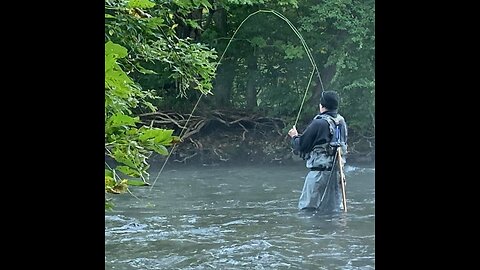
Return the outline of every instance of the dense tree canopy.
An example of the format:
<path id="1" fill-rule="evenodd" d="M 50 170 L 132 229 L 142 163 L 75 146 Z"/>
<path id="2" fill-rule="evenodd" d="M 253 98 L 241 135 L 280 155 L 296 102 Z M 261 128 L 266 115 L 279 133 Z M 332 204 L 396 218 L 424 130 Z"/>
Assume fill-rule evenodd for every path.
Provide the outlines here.
<path id="1" fill-rule="evenodd" d="M 261 111 L 270 116 L 294 119 L 298 111 L 312 68 L 304 47 L 288 23 L 272 13 L 259 13 L 244 21 L 253 12 L 261 10 L 274 10 L 282 14 L 296 27 L 308 46 L 318 69 L 325 89 L 337 90 L 342 98 L 341 112 L 349 121 L 353 136 L 359 140 L 374 137 L 375 109 L 375 40 L 374 25 L 375 1 L 337 0 L 295 0 L 283 1 L 243 0 L 206 1 L 175 0 L 171 1 L 156 1 L 156 5 L 147 9 L 149 17 L 144 18 L 132 12 L 118 12 L 122 23 L 132 25 L 123 29 L 118 25 L 109 28 L 106 35 L 111 39 L 121 42 L 132 52 L 130 57 L 152 72 L 130 67 L 131 76 L 145 88 L 154 90 L 159 97 L 154 103 L 159 109 L 189 112 L 201 93 L 187 89 L 209 90 L 212 94 L 202 101 L 201 107 L 210 109 L 221 108 L 245 109 L 251 111 Z M 322 86 L 316 74 L 309 89 L 301 120 L 305 125 L 315 112 Z M 235 32 L 236 34 L 227 51 L 224 50 Z M 218 64 L 219 58 L 224 52 L 224 56 Z"/>

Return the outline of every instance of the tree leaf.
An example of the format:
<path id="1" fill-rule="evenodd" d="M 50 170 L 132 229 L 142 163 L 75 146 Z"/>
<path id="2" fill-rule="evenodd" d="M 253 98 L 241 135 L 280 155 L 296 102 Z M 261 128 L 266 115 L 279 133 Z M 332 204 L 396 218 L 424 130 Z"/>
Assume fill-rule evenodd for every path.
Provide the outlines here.
<path id="1" fill-rule="evenodd" d="M 117 166 L 116 169 L 125 174 L 129 176 L 136 177 L 140 177 L 140 173 L 136 170 L 135 170 L 130 167 L 126 166 Z"/>
<path id="2" fill-rule="evenodd" d="M 147 8 L 145 9 L 151 8 L 155 6 L 155 3 L 153 3 L 147 0 L 130 0 L 127 5 L 127 7 L 132 8 Z"/>
<path id="3" fill-rule="evenodd" d="M 121 114 L 117 114 L 110 117 L 108 121 L 110 122 L 109 127 L 129 126 L 135 126 L 135 122 L 136 124 L 139 120 L 139 117 L 131 117 L 127 115 Z"/>
<path id="4" fill-rule="evenodd" d="M 109 169 L 105 169 L 105 176 L 107 176 L 113 178 L 113 172 Z"/>
<path id="5" fill-rule="evenodd" d="M 251 39 L 251 43 L 261 48 L 266 47 L 267 45 L 267 44 L 264 38 L 260 37 L 255 37 Z"/>
<path id="6" fill-rule="evenodd" d="M 128 52 L 126 48 L 118 44 L 113 43 L 112 41 L 107 41 L 109 42 L 105 43 L 105 55 L 107 55 L 112 54 L 117 56 L 114 58 L 122 58 L 126 56 L 127 56 Z"/>
<path id="7" fill-rule="evenodd" d="M 173 138 L 172 137 L 173 130 L 160 129 L 154 128 L 156 129 L 152 129 L 146 130 L 142 135 L 138 136 L 141 141 L 146 141 L 153 138 L 155 143 L 161 143 L 166 144 L 171 142 Z"/>
<path id="8" fill-rule="evenodd" d="M 149 18 L 147 24 L 149 27 L 153 28 L 157 26 L 162 26 L 166 25 L 164 23 L 164 19 L 160 17 L 151 17 L 153 18 Z"/>
<path id="9" fill-rule="evenodd" d="M 143 74 L 158 74 L 158 73 L 152 70 L 146 69 L 145 68 L 138 64 L 139 65 L 136 65 L 140 73 L 141 72 Z"/>
<path id="10" fill-rule="evenodd" d="M 129 179 L 127 182 L 128 185 L 133 186 L 150 186 L 150 184 L 146 182 L 139 180 Z"/>
<path id="11" fill-rule="evenodd" d="M 105 176 L 105 189 L 114 187 L 116 183 L 113 178 L 109 176 Z"/>
<path id="12" fill-rule="evenodd" d="M 133 168 L 135 168 L 136 167 L 134 161 L 130 158 L 132 157 L 127 156 L 125 153 L 118 149 L 115 149 L 113 153 L 113 158 L 117 161 L 122 163 Z"/>
<path id="13" fill-rule="evenodd" d="M 168 155 L 168 151 L 166 147 L 162 145 L 153 144 L 152 146 L 151 146 L 154 151 L 162 155 Z"/>

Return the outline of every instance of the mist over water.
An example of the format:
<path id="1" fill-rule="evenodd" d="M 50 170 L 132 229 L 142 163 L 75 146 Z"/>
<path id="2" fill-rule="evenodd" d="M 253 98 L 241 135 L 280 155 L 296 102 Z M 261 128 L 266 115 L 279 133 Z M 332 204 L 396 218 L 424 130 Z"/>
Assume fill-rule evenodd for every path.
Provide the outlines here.
<path id="1" fill-rule="evenodd" d="M 105 269 L 375 269 L 375 169 L 346 166 L 348 212 L 325 215 L 298 211 L 297 206 L 307 168 L 301 166 L 271 166 L 255 167 L 251 166 L 167 168 L 161 174 L 152 190 L 144 187 L 131 188 L 134 196 L 127 194 L 114 197 L 115 208 L 113 212 L 105 212 Z M 155 179 L 157 172 L 151 171 L 151 177 Z"/>

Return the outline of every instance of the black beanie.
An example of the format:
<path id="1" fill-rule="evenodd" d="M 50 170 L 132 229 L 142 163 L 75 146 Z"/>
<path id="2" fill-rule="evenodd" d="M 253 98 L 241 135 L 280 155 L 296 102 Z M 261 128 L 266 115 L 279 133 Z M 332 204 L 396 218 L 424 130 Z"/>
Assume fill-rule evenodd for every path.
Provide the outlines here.
<path id="1" fill-rule="evenodd" d="M 329 110 L 336 110 L 338 107 L 339 102 L 339 98 L 338 94 L 334 91 L 324 91 L 323 93 L 322 91 L 322 96 L 320 99 L 320 104 L 324 107 L 325 107 Z"/>

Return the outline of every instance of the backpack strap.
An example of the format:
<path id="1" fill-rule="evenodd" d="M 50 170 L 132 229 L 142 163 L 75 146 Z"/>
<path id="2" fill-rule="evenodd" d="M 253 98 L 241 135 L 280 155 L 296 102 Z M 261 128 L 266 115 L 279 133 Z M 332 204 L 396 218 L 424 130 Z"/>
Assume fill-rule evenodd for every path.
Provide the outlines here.
<path id="1" fill-rule="evenodd" d="M 333 137 L 335 133 L 335 129 L 337 124 L 334 118 L 331 116 L 327 114 L 316 115 L 315 119 L 322 119 L 326 120 L 329 125 L 329 126 L 330 133 Z"/>

